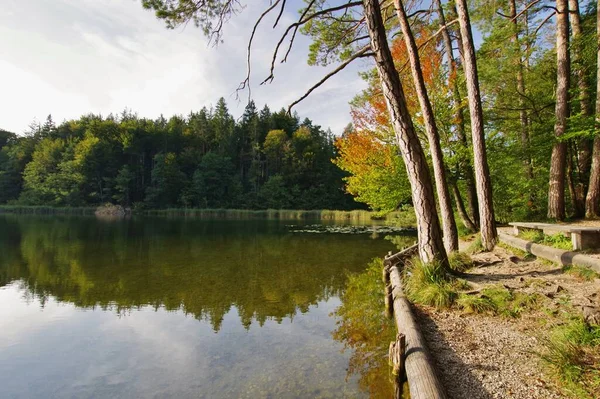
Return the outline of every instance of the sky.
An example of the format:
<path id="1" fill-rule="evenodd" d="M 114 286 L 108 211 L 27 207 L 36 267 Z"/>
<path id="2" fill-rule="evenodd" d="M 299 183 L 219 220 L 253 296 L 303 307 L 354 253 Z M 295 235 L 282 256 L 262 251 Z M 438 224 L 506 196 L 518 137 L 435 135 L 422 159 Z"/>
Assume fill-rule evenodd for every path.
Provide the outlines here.
<path id="1" fill-rule="evenodd" d="M 247 91 L 236 101 L 235 90 L 246 75 L 247 41 L 256 18 L 268 5 L 268 0 L 253 0 L 244 2 L 252 5 L 231 19 L 224 29 L 223 43 L 215 47 L 210 45 L 200 30 L 191 25 L 170 31 L 149 11 L 142 8 L 139 0 L 3 0 L 0 12 L 0 128 L 22 134 L 34 120 L 43 121 L 50 113 L 56 123 L 90 113 L 106 115 L 128 109 L 142 117 L 155 118 L 161 116 L 184 115 L 215 103 L 221 97 L 225 98 L 231 112 L 236 118 L 240 117 L 247 102 Z M 277 64 L 274 83 L 267 85 L 258 85 L 268 75 L 273 49 L 283 28 L 296 18 L 301 0 L 289 1 L 278 30 L 271 29 L 275 16 L 267 18 L 255 37 L 252 56 L 252 96 L 259 109 L 266 103 L 273 111 L 286 107 L 329 71 L 331 67 L 307 66 L 309 38 L 299 37 L 286 64 Z M 369 66 L 368 61 L 359 60 L 319 88 L 295 108 L 301 118 L 308 117 L 315 123 L 338 134 L 350 120 L 348 102 L 366 85 L 357 74 Z"/>

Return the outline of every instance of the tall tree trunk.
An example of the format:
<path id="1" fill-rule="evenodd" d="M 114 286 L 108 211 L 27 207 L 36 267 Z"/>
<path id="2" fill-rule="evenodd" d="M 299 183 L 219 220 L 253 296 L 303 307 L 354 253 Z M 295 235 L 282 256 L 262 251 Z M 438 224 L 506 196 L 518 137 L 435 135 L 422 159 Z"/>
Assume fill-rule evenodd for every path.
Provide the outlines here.
<path id="1" fill-rule="evenodd" d="M 446 22 L 441 0 L 434 0 L 437 10 L 442 28 L 442 35 L 445 49 L 448 60 L 449 74 L 449 83 L 454 104 L 454 115 L 457 137 L 464 148 L 468 150 L 468 144 L 465 131 L 464 108 L 458 81 L 458 70 L 455 58 L 449 29 L 446 25 Z M 463 174 L 466 184 L 468 205 L 472 216 L 472 222 L 476 227 L 475 232 L 479 227 L 479 217 L 478 204 L 474 178 L 474 174 L 470 159 L 464 157 L 459 162 L 459 166 Z"/>
<path id="2" fill-rule="evenodd" d="M 582 37 L 582 32 L 578 0 L 569 0 L 569 15 L 570 19 L 573 43 L 573 63 L 574 75 L 577 79 L 578 93 L 581 116 L 588 117 L 592 115 L 592 108 L 589 90 L 589 86 L 586 80 L 585 72 L 582 64 L 581 45 L 578 41 Z M 580 217 L 584 215 L 585 209 L 585 200 L 588 187 L 590 168 L 591 166 L 592 140 L 585 138 L 580 138 L 577 144 L 578 148 L 577 157 L 577 176 L 575 184 L 575 200 L 577 204 L 575 216 Z"/>
<path id="3" fill-rule="evenodd" d="M 586 199 L 586 217 L 600 217 L 600 136 L 596 135 L 593 146 L 592 165 L 590 175 L 590 181 Z M 597 63 L 597 87 L 596 110 L 596 126 L 600 125 L 600 0 L 598 0 L 597 5 Z"/>
<path id="4" fill-rule="evenodd" d="M 509 14 L 513 29 L 512 39 L 514 44 L 517 56 L 517 71 L 516 75 L 519 110 L 519 117 L 521 128 L 521 143 L 523 150 L 523 160 L 526 178 L 533 179 L 533 170 L 530 149 L 529 124 L 529 120 L 525 106 L 525 87 L 524 70 L 521 43 L 519 36 L 519 27 L 517 13 L 516 0 L 510 0 L 509 5 L 510 12 Z M 530 192 L 530 200 L 533 195 Z"/>
<path id="5" fill-rule="evenodd" d="M 556 104 L 555 108 L 556 120 L 554 128 L 554 133 L 557 139 L 553 146 L 551 160 L 549 182 L 548 205 L 548 218 L 559 220 L 565 220 L 565 174 L 567 150 L 567 143 L 558 140 L 564 134 L 569 110 L 569 99 L 568 95 L 569 85 L 570 61 L 568 45 L 569 24 L 567 0 L 556 0 L 557 10 L 556 18 L 557 24 L 557 42 L 556 46 L 557 58 L 557 75 Z"/>
<path id="6" fill-rule="evenodd" d="M 458 251 L 458 234 L 453 212 L 451 200 L 446 178 L 446 169 L 444 163 L 439 134 L 432 107 L 425 84 L 416 42 L 412 33 L 406 13 L 401 0 L 394 0 L 394 4 L 401 28 L 409 57 L 413 79 L 415 86 L 426 129 L 432 160 L 437 192 L 438 200 L 442 219 L 443 237 L 445 248 L 447 252 Z"/>
<path id="7" fill-rule="evenodd" d="M 477 231 L 477 227 L 475 225 L 471 220 L 467 212 L 466 211 L 462 197 L 456 181 L 450 182 L 457 207 L 458 212 L 462 222 L 466 228 L 472 231 Z"/>
<path id="8" fill-rule="evenodd" d="M 480 94 L 475 52 L 466 0 L 456 0 L 457 11 L 459 22 L 464 54 L 464 68 L 466 79 L 470 113 L 476 183 L 479 203 L 480 227 L 482 243 L 484 248 L 489 251 L 493 249 L 496 243 L 497 237 L 493 206 L 491 181 L 488 167 L 484 133 L 483 114 Z"/>
<path id="9" fill-rule="evenodd" d="M 381 80 L 382 90 L 392 122 L 398 145 L 403 157 L 412 190 L 412 197 L 416 215 L 419 246 L 419 255 L 424 262 L 430 262 L 437 259 L 448 268 L 447 254 L 444 247 L 435 201 L 434 191 L 425 155 L 413 125 L 406 103 L 404 92 L 388 45 L 386 33 L 378 0 L 363 0 L 366 23 L 371 43 L 371 48 L 375 56 L 377 70 Z"/>

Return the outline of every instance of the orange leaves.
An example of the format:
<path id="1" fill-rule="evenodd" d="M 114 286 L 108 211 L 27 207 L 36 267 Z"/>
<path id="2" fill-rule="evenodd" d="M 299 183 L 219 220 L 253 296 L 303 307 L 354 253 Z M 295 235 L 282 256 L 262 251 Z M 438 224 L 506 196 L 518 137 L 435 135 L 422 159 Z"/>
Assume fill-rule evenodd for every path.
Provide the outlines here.
<path id="1" fill-rule="evenodd" d="M 356 129 L 382 133 L 391 131 L 389 116 L 385 101 L 380 89 L 378 77 L 372 76 L 369 80 L 369 87 L 354 100 L 351 109 L 351 115 Z M 421 68 L 426 85 L 430 90 L 439 81 L 439 75 L 444 72 L 441 67 L 442 63 L 442 54 L 438 49 L 436 40 L 428 41 L 431 34 L 427 27 L 423 26 L 419 30 L 414 32 L 419 49 Z M 391 52 L 402 83 L 408 108 L 416 123 L 418 123 L 419 105 L 411 73 L 408 53 L 403 39 L 399 37 L 394 40 L 391 45 Z"/>
<path id="2" fill-rule="evenodd" d="M 366 174 L 374 168 L 390 168 L 392 164 L 392 148 L 378 140 L 374 135 L 367 131 L 355 131 L 337 139 L 335 144 L 340 156 L 335 159 L 335 163 L 342 169 L 347 171 L 354 175 Z"/>

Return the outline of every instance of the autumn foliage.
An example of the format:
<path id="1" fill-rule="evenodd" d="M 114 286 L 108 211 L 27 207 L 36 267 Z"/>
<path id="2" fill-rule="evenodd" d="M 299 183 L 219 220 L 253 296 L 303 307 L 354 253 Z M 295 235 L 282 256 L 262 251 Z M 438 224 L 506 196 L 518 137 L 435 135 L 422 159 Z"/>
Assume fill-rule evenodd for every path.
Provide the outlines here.
<path id="1" fill-rule="evenodd" d="M 376 73 L 364 74 L 369 86 L 351 102 L 351 114 L 354 130 L 346 133 L 335 142 L 339 155 L 334 161 L 340 168 L 351 174 L 346 179 L 346 190 L 355 197 L 357 201 L 364 202 L 376 210 L 389 211 L 410 200 L 410 190 L 404 166 L 395 144 L 389 114 Z M 419 130 L 420 120 L 419 105 L 410 71 L 407 51 L 403 39 L 398 37 L 392 44 L 391 51 L 405 91 L 407 104 L 415 125 Z M 430 37 L 423 28 L 417 36 L 417 41 L 421 47 L 421 59 L 424 78 L 427 86 L 433 90 L 440 77 L 442 56 L 433 42 L 424 44 L 424 38 Z"/>

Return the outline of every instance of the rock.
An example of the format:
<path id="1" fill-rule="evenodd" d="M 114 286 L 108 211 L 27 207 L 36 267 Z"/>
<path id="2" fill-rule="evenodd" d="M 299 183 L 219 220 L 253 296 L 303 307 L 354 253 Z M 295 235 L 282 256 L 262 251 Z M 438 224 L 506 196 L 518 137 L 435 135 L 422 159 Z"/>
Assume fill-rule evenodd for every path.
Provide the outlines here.
<path id="1" fill-rule="evenodd" d="M 102 218 L 123 218 L 131 214 L 131 208 L 125 208 L 119 205 L 115 205 L 108 203 L 97 208 L 95 212 L 95 216 Z"/>
<path id="2" fill-rule="evenodd" d="M 596 307 L 588 306 L 584 306 L 582 307 L 582 311 L 584 318 L 584 320 L 589 324 L 600 324 L 600 309 Z"/>
<path id="3" fill-rule="evenodd" d="M 558 285 L 555 288 L 554 292 L 557 293 L 561 292 L 565 290 L 562 286 Z"/>

